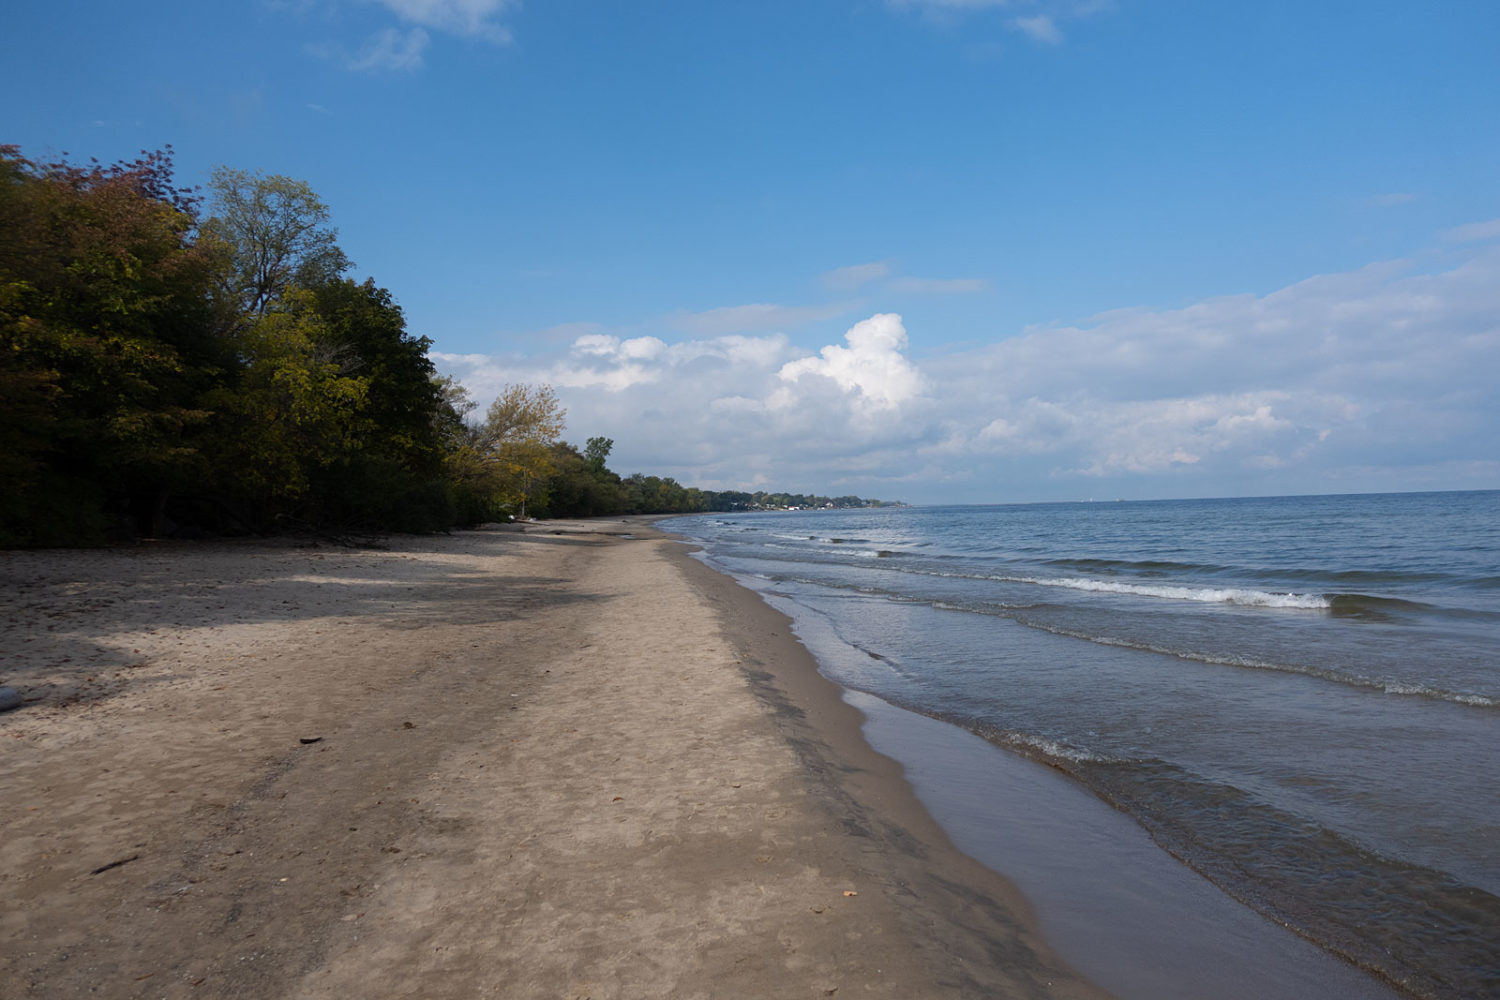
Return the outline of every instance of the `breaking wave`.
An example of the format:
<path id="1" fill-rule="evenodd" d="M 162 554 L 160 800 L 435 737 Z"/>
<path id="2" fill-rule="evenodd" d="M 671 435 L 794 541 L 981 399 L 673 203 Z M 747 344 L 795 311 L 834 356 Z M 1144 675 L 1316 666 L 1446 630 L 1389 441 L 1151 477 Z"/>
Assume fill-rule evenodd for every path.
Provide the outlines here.
<path id="1" fill-rule="evenodd" d="M 1134 583 L 1078 577 L 1052 579 L 1031 577 L 1011 578 L 1016 582 L 1094 592 L 1124 594 L 1155 598 L 1264 607 L 1326 610 L 1333 607 L 1333 598 L 1327 595 L 1270 592 L 1243 588 L 1216 588 Z"/>

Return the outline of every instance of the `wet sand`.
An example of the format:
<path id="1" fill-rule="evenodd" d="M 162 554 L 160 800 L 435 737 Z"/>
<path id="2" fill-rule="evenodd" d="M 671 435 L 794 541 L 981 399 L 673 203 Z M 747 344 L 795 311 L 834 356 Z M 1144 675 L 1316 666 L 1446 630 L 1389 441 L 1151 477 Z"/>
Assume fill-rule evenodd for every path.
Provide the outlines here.
<path id="1" fill-rule="evenodd" d="M 820 674 L 779 613 L 640 524 L 593 521 L 390 541 L 379 551 L 279 543 L 152 545 L 98 552 L 0 553 L 0 683 L 21 688 L 28 704 L 0 716 L 0 941 L 0 996 L 11 997 L 1102 997 L 1050 951 L 1025 900 L 1002 878 L 955 850 L 919 804 L 897 766 L 864 744 L 860 716 Z"/>

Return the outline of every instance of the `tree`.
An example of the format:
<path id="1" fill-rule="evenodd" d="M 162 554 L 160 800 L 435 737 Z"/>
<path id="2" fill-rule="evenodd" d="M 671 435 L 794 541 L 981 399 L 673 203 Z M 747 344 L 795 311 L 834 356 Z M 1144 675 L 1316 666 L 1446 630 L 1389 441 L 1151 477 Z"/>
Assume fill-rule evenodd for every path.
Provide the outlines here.
<path id="1" fill-rule="evenodd" d="M 448 404 L 427 351 L 431 341 L 408 333 L 403 314 L 389 291 L 368 280 L 361 284 L 341 277 L 309 289 L 321 324 L 312 331 L 318 355 L 347 374 L 364 380 L 369 388 L 362 415 L 367 425 L 358 448 L 340 461 L 321 466 L 313 479 L 325 516 L 341 523 L 356 521 L 404 530 L 432 530 L 452 524 L 452 500 L 442 482 L 443 462 L 450 436 Z"/>
<path id="2" fill-rule="evenodd" d="M 210 183 L 214 215 L 202 224 L 201 241 L 214 250 L 220 261 L 220 289 L 235 318 L 262 316 L 293 286 L 314 287 L 338 278 L 353 265 L 336 243 L 337 230 L 329 224 L 330 211 L 305 182 L 283 176 L 244 172 L 221 166 L 214 170 Z"/>
<path id="3" fill-rule="evenodd" d="M 602 456 L 589 457 L 587 451 L 581 455 L 574 446 L 565 442 L 559 442 L 552 447 L 553 470 L 547 481 L 545 517 L 588 517 L 618 514 L 622 511 L 621 479 L 602 465 Z M 592 446 L 609 439 L 595 438 L 588 443 Z"/>
<path id="4" fill-rule="evenodd" d="M 586 443 L 584 458 L 588 466 L 594 473 L 599 474 L 606 471 L 606 461 L 614 443 L 612 439 L 600 436 L 589 438 Z"/>
<path id="5" fill-rule="evenodd" d="M 561 434 L 566 414 L 550 385 L 513 384 L 505 386 L 488 409 L 484 425 L 485 438 L 495 447 L 507 442 L 535 442 L 549 444 Z"/>
<path id="6" fill-rule="evenodd" d="M 0 477 L 0 541 L 34 544 L 74 543 L 98 538 L 107 523 L 106 510 L 122 515 L 136 499 L 162 496 L 170 485 L 193 476 L 197 465 L 197 441 L 207 417 L 197 398 L 225 357 L 209 333 L 209 261 L 192 242 L 194 198 L 173 184 L 170 150 L 143 154 L 136 161 L 110 166 L 31 162 L 12 146 L 0 147 Z"/>
<path id="7" fill-rule="evenodd" d="M 289 514 L 317 523 L 430 531 L 453 523 L 455 497 L 444 459 L 460 441 L 461 416 L 453 413 L 427 353 L 431 340 L 408 334 L 404 317 L 390 292 L 369 279 L 361 284 L 342 276 L 351 263 L 338 245 L 327 207 L 304 181 L 218 167 L 211 181 L 214 215 L 203 224 L 201 241 L 217 262 L 221 330 L 234 348 L 235 369 L 213 397 L 224 424 L 219 454 L 257 455 L 262 466 L 219 465 L 227 488 L 257 499 L 262 516 Z M 246 418 L 263 414 L 260 424 Z"/>
<path id="8" fill-rule="evenodd" d="M 479 450 L 493 471 L 493 490 L 502 504 L 518 506 L 520 516 L 525 517 L 526 502 L 537 494 L 554 468 L 552 446 L 562 432 L 566 412 L 560 405 L 552 388 L 547 385 L 514 384 L 506 386 L 488 409 L 485 421 L 479 430 Z"/>
<path id="9" fill-rule="evenodd" d="M 215 412 L 216 432 L 211 442 L 215 481 L 238 499 L 251 504 L 261 523 L 292 513 L 307 520 L 318 520 L 317 500 L 308 496 L 318 471 L 348 460 L 361 449 L 373 426 L 366 415 L 371 380 L 350 372 L 319 348 L 327 333 L 310 291 L 291 292 L 276 311 L 252 319 L 237 338 L 245 363 L 237 379 L 214 388 L 205 399 Z"/>

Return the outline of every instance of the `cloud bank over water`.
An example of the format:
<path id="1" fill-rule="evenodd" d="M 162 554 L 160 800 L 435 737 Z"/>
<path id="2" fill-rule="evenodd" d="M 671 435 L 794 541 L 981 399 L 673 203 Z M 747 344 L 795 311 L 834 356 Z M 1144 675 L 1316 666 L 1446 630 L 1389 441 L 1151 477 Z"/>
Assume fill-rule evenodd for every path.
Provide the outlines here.
<path id="1" fill-rule="evenodd" d="M 564 350 L 509 357 L 437 354 L 435 360 L 486 402 L 507 381 L 548 381 L 569 409 L 569 439 L 605 434 L 616 440 L 616 471 L 648 471 L 711 489 L 774 485 L 903 498 L 920 502 L 1257 494 L 1261 493 L 1500 487 L 1500 410 L 1492 374 L 1500 369 L 1500 246 L 1466 245 L 1467 256 L 1382 262 L 1349 272 L 1316 276 L 1265 295 L 1229 295 L 1174 309 L 1122 309 L 1079 324 L 992 331 L 993 343 L 914 358 L 902 316 L 877 311 L 851 326 L 840 341 L 810 351 L 762 322 L 772 316 L 792 326 L 825 315 L 820 307 L 728 307 L 696 325 L 668 320 L 652 335 L 622 336 L 601 329 L 576 336 Z M 885 274 L 884 265 L 858 265 L 824 277 L 829 288 L 842 290 Z"/>

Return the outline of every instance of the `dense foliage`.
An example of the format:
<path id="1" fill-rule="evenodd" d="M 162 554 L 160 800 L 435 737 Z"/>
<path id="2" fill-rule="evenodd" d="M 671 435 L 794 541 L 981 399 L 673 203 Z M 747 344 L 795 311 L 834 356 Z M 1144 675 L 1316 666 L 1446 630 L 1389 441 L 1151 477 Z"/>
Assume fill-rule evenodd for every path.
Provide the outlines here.
<path id="1" fill-rule="evenodd" d="M 0 542 L 13 545 L 78 543 L 133 534 L 169 535 L 181 525 L 209 531 L 264 531 L 295 523 L 350 524 L 421 530 L 453 524 L 459 496 L 442 472 L 457 420 L 427 356 L 428 340 L 408 335 L 402 313 L 387 290 L 343 277 L 349 263 L 334 243 L 326 208 L 299 182 L 221 171 L 215 174 L 211 205 L 226 212 L 200 220 L 198 198 L 174 185 L 169 151 L 113 166 L 31 162 L 10 146 L 0 154 L 0 464 L 8 488 L 0 495 Z"/>
<path id="2" fill-rule="evenodd" d="M 33 162 L 13 146 L 0 146 L 0 478 L 0 546 L 77 544 L 132 537 L 276 531 L 303 525 L 358 531 L 425 531 L 531 513 L 569 516 L 741 509 L 756 506 L 824 506 L 827 498 L 708 493 L 640 473 L 623 479 L 604 466 L 613 441 L 594 437 L 582 452 L 561 440 L 564 412 L 549 386 L 508 386 L 478 422 L 464 387 L 438 375 L 428 357 L 429 339 L 411 334 L 391 293 L 370 280 L 355 282 L 325 206 L 303 181 L 219 168 L 212 176 L 206 209 L 197 193 L 175 186 L 170 149 L 116 165 Z"/>

